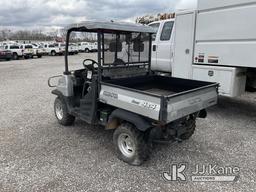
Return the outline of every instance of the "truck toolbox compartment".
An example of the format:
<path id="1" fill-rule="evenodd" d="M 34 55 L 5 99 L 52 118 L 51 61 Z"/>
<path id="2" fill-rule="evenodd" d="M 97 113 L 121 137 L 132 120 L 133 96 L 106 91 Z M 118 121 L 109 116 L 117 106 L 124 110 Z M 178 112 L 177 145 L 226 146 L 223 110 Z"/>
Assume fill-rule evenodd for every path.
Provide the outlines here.
<path id="1" fill-rule="evenodd" d="M 244 93 L 245 92 L 246 80 L 246 69 L 242 68 L 230 67 L 212 66 L 204 65 L 192 65 L 192 69 L 193 73 L 192 77 L 196 80 L 203 80 L 211 82 L 215 82 L 218 81 L 220 85 L 219 89 L 219 93 L 222 95 L 231 97 L 235 97 L 240 95 Z"/>
<path id="2" fill-rule="evenodd" d="M 169 77 L 152 75 L 150 76 L 144 76 L 129 78 L 116 79 L 103 81 L 101 84 L 101 89 L 99 98 L 101 102 L 136 113 L 154 120 L 166 123 L 176 120 L 180 118 L 199 111 L 217 103 L 217 94 L 218 84 L 206 82 Z"/>

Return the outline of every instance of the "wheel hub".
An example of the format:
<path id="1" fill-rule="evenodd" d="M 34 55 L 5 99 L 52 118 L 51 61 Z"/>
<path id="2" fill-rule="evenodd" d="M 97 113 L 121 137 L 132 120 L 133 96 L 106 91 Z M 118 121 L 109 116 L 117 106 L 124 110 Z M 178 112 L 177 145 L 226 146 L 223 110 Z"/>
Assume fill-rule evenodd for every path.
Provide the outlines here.
<path id="1" fill-rule="evenodd" d="M 61 120 L 63 117 L 63 110 L 61 105 L 59 102 L 56 104 L 55 111 L 56 115 L 59 120 Z"/>
<path id="2" fill-rule="evenodd" d="M 119 135 L 118 140 L 118 146 L 120 150 L 123 154 L 124 155 L 127 157 L 132 157 L 134 155 L 135 151 L 135 146 L 134 142 L 131 137 L 127 134 L 123 133 L 124 134 Z"/>

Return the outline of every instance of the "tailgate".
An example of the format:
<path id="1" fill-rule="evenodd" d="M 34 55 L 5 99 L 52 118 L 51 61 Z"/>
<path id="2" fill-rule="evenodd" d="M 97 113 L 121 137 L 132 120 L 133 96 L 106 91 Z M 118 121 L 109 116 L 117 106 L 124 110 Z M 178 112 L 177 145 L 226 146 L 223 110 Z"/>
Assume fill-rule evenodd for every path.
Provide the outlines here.
<path id="1" fill-rule="evenodd" d="M 168 123 L 170 122 L 186 116 L 193 113 L 198 112 L 203 109 L 205 109 L 216 104 L 217 104 L 218 92 L 218 84 L 213 84 L 210 86 L 208 86 L 193 90 L 170 96 L 165 98 L 162 105 L 164 108 L 162 112 L 162 121 Z"/>

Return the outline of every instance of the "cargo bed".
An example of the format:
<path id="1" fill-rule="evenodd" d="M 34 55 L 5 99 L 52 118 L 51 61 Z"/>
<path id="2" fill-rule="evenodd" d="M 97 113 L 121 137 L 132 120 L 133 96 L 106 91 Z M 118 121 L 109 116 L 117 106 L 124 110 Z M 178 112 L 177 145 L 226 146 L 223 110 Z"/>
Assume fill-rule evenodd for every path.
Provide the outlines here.
<path id="1" fill-rule="evenodd" d="M 162 121 L 164 123 L 168 123 L 190 114 L 194 113 L 213 105 L 217 104 L 217 95 L 218 83 L 212 83 L 199 81 L 182 79 L 177 78 L 152 75 L 154 76 L 144 76 L 103 81 L 101 84 L 100 101 L 116 107 L 124 109 L 158 121 Z"/>

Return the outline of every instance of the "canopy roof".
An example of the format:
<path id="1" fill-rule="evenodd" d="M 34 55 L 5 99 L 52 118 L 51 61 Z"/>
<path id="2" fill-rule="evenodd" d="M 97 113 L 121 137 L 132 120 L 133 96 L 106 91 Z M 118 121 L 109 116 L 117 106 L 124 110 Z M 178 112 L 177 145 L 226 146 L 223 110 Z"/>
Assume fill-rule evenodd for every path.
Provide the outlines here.
<path id="1" fill-rule="evenodd" d="M 126 22 L 110 22 L 92 21 L 86 21 L 84 22 L 78 23 L 70 25 L 67 28 L 67 30 L 84 31 L 92 32 L 96 32 L 99 30 L 108 32 L 111 31 L 117 31 L 132 32 L 151 33 L 156 33 L 156 29 L 153 28 L 145 25 L 139 24 L 130 23 Z"/>

